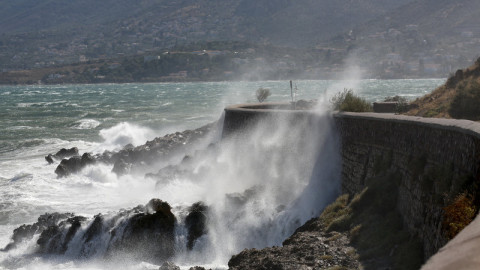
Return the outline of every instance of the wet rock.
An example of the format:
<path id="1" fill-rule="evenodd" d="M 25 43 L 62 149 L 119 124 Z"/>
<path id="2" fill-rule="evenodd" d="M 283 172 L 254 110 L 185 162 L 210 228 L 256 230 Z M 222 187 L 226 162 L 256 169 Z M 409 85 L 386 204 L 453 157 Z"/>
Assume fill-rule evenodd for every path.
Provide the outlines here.
<path id="1" fill-rule="evenodd" d="M 64 177 L 77 172 L 81 170 L 82 166 L 82 158 L 79 156 L 75 156 L 68 159 L 63 159 L 59 165 L 57 167 L 55 171 L 58 177 Z"/>
<path id="2" fill-rule="evenodd" d="M 189 213 L 185 220 L 185 224 L 188 232 L 187 239 L 187 249 L 192 250 L 196 240 L 202 236 L 207 233 L 207 216 L 208 208 L 203 202 L 198 202 L 194 204 L 189 208 Z"/>
<path id="3" fill-rule="evenodd" d="M 126 151 L 130 150 L 133 150 L 135 148 L 133 144 L 130 143 L 126 145 L 123 147 L 123 150 L 128 150 Z"/>
<path id="4" fill-rule="evenodd" d="M 93 238 L 100 236 L 104 230 L 104 217 L 100 214 L 99 214 L 95 216 L 93 221 L 88 228 L 83 236 L 85 243 L 91 242 Z"/>
<path id="5" fill-rule="evenodd" d="M 11 243 L 10 243 L 2 250 L 6 251 L 10 250 L 14 248 L 19 244 L 24 241 L 30 240 L 35 234 L 41 234 L 42 232 L 50 227 L 58 225 L 61 220 L 74 216 L 70 213 L 63 214 L 57 213 L 53 213 L 51 214 L 47 213 L 40 216 L 35 224 L 27 225 L 25 224 L 15 229 L 14 229 Z"/>
<path id="6" fill-rule="evenodd" d="M 77 172 L 87 165 L 97 162 L 101 162 L 109 164 L 114 164 L 112 171 L 119 175 L 128 174 L 133 166 L 141 166 L 148 165 L 163 159 L 166 160 L 176 155 L 185 154 L 186 151 L 191 148 L 192 144 L 198 142 L 211 132 L 216 131 L 217 123 L 212 123 L 193 130 L 187 130 L 166 135 L 147 142 L 145 144 L 136 147 L 131 144 L 125 145 L 122 150 L 115 152 L 106 151 L 102 154 L 94 156 L 90 154 L 83 154 L 80 161 L 80 166 L 77 167 L 76 161 L 76 157 L 79 156 L 78 149 L 74 147 L 70 149 L 62 149 L 54 155 L 49 155 L 44 158 L 50 163 L 53 163 L 55 159 L 61 160 L 65 164 L 60 164 L 55 171 L 60 178 Z M 66 163 L 61 159 L 69 158 Z"/>
<path id="7" fill-rule="evenodd" d="M 111 240 L 112 244 L 108 249 L 109 254 L 126 254 L 137 259 L 155 262 L 162 261 L 171 258 L 174 254 L 175 239 L 174 234 L 174 230 L 176 219 L 172 212 L 169 204 L 158 199 L 152 199 L 144 208 L 144 212 L 136 213 L 128 213 L 128 219 L 123 221 L 121 225 L 118 226 L 110 233 L 115 237 Z"/>
<path id="8" fill-rule="evenodd" d="M 61 160 L 67 158 L 80 155 L 77 147 L 73 147 L 69 149 L 63 148 L 53 155 L 51 154 L 47 154 L 49 155 L 45 156 L 45 160 L 50 164 L 54 163 L 54 160 Z"/>
<path id="9" fill-rule="evenodd" d="M 40 249 L 40 252 L 45 253 L 51 253 L 56 249 L 54 248 L 59 247 L 61 246 L 62 236 L 59 226 L 55 225 L 52 225 L 43 231 L 37 241 L 37 243 Z"/>
<path id="10" fill-rule="evenodd" d="M 257 249 L 246 249 L 240 253 L 233 256 L 228 263 L 229 269 L 233 270 L 240 269 L 244 270 L 253 269 L 326 269 L 330 268 L 341 269 L 360 269 L 360 263 L 355 249 L 351 245 L 348 234 L 344 234 L 336 232 L 326 233 L 324 226 L 318 218 L 313 218 L 304 225 L 297 229 L 295 233 L 283 242 L 283 246 L 279 247 L 271 247 L 259 250 Z"/>
<path id="11" fill-rule="evenodd" d="M 170 262 L 164 262 L 160 268 L 158 269 L 161 270 L 180 270 L 180 267 L 176 266 L 174 263 Z"/>
<path id="12" fill-rule="evenodd" d="M 23 225 L 14 230 L 11 243 L 2 250 L 7 251 L 13 249 L 20 243 L 24 241 L 30 241 L 36 234 L 38 236 L 36 253 L 47 254 L 63 254 L 73 245 L 74 255 L 81 258 L 98 257 L 103 255 L 107 259 L 113 256 L 128 256 L 129 258 L 156 263 L 167 260 L 173 256 L 175 244 L 174 229 L 176 220 L 168 203 L 158 199 L 153 199 L 144 206 L 138 206 L 129 210 L 122 210 L 117 213 L 101 214 L 96 215 L 93 220 L 71 214 L 46 214 L 39 217 L 38 222 L 30 225 Z M 75 239 L 76 243 L 70 243 Z M 82 227 L 87 228 L 82 231 Z"/>
<path id="13" fill-rule="evenodd" d="M 62 159 L 74 156 L 78 156 L 79 154 L 78 148 L 77 147 L 73 147 L 69 149 L 63 148 L 57 152 L 54 156 L 57 159 Z"/>
<path id="14" fill-rule="evenodd" d="M 45 155 L 45 159 L 49 164 L 53 164 L 54 163 L 53 156 L 54 155 L 50 154 L 46 156 Z"/>
<path id="15" fill-rule="evenodd" d="M 82 223 L 86 221 L 88 219 L 87 218 L 80 216 L 76 216 L 67 219 L 67 223 L 71 225 L 70 226 L 65 236 L 64 241 L 61 248 L 61 252 L 64 253 L 67 249 L 68 245 L 78 231 L 81 227 Z"/>
<path id="16" fill-rule="evenodd" d="M 122 159 L 118 159 L 114 164 L 112 171 L 113 172 L 119 176 L 127 174 L 130 170 L 132 165 L 126 162 Z"/>
<path id="17" fill-rule="evenodd" d="M 67 249 L 68 245 L 73 238 L 73 237 L 81 227 L 81 222 L 87 221 L 85 217 L 77 216 L 73 216 L 73 214 L 61 215 L 62 220 L 51 226 L 42 231 L 37 241 L 38 249 L 38 253 L 51 254 L 63 254 Z"/>
<path id="18" fill-rule="evenodd" d="M 82 168 L 88 165 L 94 164 L 95 162 L 95 157 L 89 153 L 84 153 L 81 158 L 81 166 Z"/>

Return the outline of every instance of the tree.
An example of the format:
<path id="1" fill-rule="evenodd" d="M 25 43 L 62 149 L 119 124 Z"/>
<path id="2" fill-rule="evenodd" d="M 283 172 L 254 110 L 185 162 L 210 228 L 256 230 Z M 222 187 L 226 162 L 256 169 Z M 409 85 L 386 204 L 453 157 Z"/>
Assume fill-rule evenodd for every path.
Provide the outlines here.
<path id="1" fill-rule="evenodd" d="M 258 88 L 256 92 L 256 96 L 258 100 L 260 103 L 267 99 L 267 97 L 271 95 L 270 90 L 267 88 Z"/>

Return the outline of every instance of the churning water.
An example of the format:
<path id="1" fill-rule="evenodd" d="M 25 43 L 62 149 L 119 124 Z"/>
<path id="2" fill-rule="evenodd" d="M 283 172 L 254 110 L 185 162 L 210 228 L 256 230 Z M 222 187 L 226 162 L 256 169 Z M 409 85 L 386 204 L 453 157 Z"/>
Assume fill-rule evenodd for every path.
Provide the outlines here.
<path id="1" fill-rule="evenodd" d="M 212 151 L 207 151 L 190 165 L 190 173 L 162 179 L 145 178 L 143 173 L 137 172 L 121 176 L 111 172 L 113 166 L 101 164 L 86 167 L 79 173 L 63 178 L 57 178 L 54 172 L 56 164 L 48 165 L 43 156 L 63 148 L 79 147 L 80 152 L 101 153 L 106 150 L 118 150 L 127 144 L 140 145 L 153 138 L 177 131 L 196 128 L 219 119 L 224 107 L 231 104 L 255 102 L 255 90 L 261 87 L 270 89 L 272 94 L 267 101 L 290 101 L 290 90 L 288 82 L 238 82 L 80 85 L 44 86 L 0 86 L 0 249 L 9 243 L 14 229 L 23 224 L 33 224 L 43 213 L 73 213 L 87 217 L 86 227 L 98 213 L 113 216 L 122 209 L 129 209 L 155 198 L 168 202 L 177 218 L 175 233 L 175 254 L 169 259 L 185 268 L 196 265 L 223 269 L 232 255 L 246 248 L 278 245 L 300 225 L 320 212 L 321 208 L 339 192 L 339 167 L 338 144 L 328 111 L 328 97 L 345 88 L 351 88 L 369 101 L 377 101 L 389 96 L 399 95 L 412 99 L 428 93 L 441 84 L 443 80 L 427 80 L 301 81 L 297 81 L 298 99 L 318 99 L 317 117 L 300 122 L 289 119 L 268 119 L 249 132 L 247 138 L 242 136 L 223 141 Z M 7 252 L 0 252 L 0 268 L 43 269 L 102 269 L 114 267 L 137 269 L 158 269 L 158 262 L 112 257 L 108 260 L 101 259 L 106 248 L 104 238 L 100 237 L 89 244 L 90 256 L 80 256 L 81 245 L 79 236 L 72 241 L 63 255 L 40 255 L 35 253 L 38 236 Z M 186 208 L 199 200 L 209 207 L 208 232 L 198 240 L 192 250 L 186 250 L 184 220 Z M 185 154 L 204 149 L 213 138 Z M 157 172 L 161 167 L 152 167 L 147 172 Z M 87 229 L 82 227 L 78 234 Z"/>

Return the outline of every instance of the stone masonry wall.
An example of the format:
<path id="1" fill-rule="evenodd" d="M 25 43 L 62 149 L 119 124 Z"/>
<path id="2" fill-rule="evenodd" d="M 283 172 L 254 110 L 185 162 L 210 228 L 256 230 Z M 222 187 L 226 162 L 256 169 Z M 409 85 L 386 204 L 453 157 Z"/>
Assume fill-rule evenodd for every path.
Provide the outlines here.
<path id="1" fill-rule="evenodd" d="M 399 193 L 397 207 L 404 220 L 404 224 L 413 235 L 423 240 L 425 258 L 429 258 L 448 242 L 442 231 L 443 208 L 451 202 L 453 198 L 479 180 L 480 150 L 480 124 L 465 120 L 433 119 L 386 114 L 366 113 L 335 113 L 334 120 L 342 140 L 342 187 L 344 192 L 352 194 L 362 191 L 366 186 L 366 180 L 372 177 L 378 177 L 396 174 L 397 184 Z M 223 133 L 224 137 L 241 131 L 257 118 L 265 116 L 293 114 L 297 117 L 308 117 L 312 113 L 307 111 L 275 110 L 263 110 L 258 106 L 245 110 L 246 105 L 238 105 L 226 109 Z"/>
<path id="2" fill-rule="evenodd" d="M 480 156 L 480 125 L 470 121 L 439 119 L 430 119 L 369 113 L 364 114 L 354 113 L 340 113 L 335 115 L 336 123 L 342 137 L 342 187 L 345 192 L 353 194 L 361 191 L 365 186 L 366 179 L 391 173 L 400 175 L 401 181 L 397 184 L 399 192 L 397 207 L 403 217 L 406 226 L 413 235 L 423 240 L 426 259 L 434 254 L 448 241 L 442 232 L 443 208 L 458 194 L 462 192 L 477 179 Z"/>

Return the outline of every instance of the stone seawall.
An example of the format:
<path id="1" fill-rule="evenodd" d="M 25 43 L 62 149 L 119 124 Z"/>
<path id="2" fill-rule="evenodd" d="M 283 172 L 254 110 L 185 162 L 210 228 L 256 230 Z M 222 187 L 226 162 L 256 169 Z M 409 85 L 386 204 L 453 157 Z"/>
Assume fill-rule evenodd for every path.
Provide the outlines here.
<path id="1" fill-rule="evenodd" d="M 448 242 L 442 229 L 443 210 L 457 195 L 472 186 L 479 180 L 480 150 L 480 124 L 465 120 L 430 119 L 389 114 L 363 113 L 335 113 L 333 116 L 342 141 L 342 187 L 344 192 L 352 194 L 362 191 L 366 186 L 367 179 L 374 177 L 384 177 L 388 181 L 388 175 L 394 174 L 399 193 L 397 204 L 397 209 L 403 217 L 404 223 L 412 235 L 423 241 L 425 258 L 429 258 Z M 226 108 L 225 113 L 224 136 L 237 132 L 248 126 L 253 119 L 266 115 L 278 115 L 293 114 L 299 117 L 312 116 L 310 111 L 277 110 L 283 108 L 269 105 L 268 110 L 263 110 L 258 104 L 250 109 L 242 105 Z"/>
<path id="2" fill-rule="evenodd" d="M 223 128 L 222 137 L 227 137 L 233 134 L 242 133 L 247 131 L 249 127 L 255 124 L 258 119 L 267 117 L 272 118 L 284 118 L 288 117 L 291 121 L 298 119 L 312 118 L 313 114 L 309 111 L 297 110 L 296 111 L 290 110 L 290 104 L 282 103 L 267 103 L 263 104 L 241 104 L 228 107 L 225 110 L 225 118 Z M 263 124 L 270 124 L 268 121 Z"/>
<path id="3" fill-rule="evenodd" d="M 477 178 L 480 155 L 480 124 L 464 120 L 431 119 L 393 115 L 386 115 L 370 113 L 340 113 L 335 115 L 336 123 L 342 137 L 342 187 L 345 192 L 353 194 L 361 191 L 365 186 L 366 179 L 391 173 L 399 175 L 401 180 L 397 183 L 399 194 L 397 206 L 409 231 L 416 237 L 423 240 L 425 257 L 429 258 L 448 242 L 442 230 L 443 208 L 450 203 L 455 196 L 468 188 Z"/>

